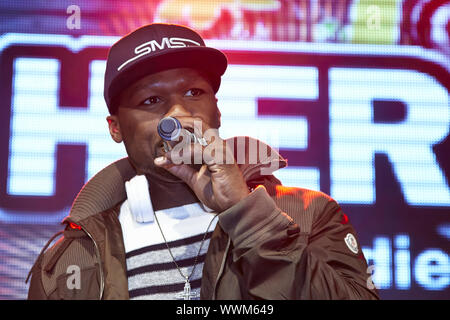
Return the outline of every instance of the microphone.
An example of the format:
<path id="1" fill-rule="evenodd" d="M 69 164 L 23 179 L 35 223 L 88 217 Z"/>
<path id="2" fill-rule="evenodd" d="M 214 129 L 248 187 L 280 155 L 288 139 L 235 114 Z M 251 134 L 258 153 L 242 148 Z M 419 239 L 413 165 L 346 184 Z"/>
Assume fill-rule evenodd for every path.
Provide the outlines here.
<path id="1" fill-rule="evenodd" d="M 178 119 L 177 119 L 173 117 L 165 117 L 159 121 L 157 128 L 158 133 L 160 137 L 167 141 L 172 141 L 177 140 L 181 133 L 182 128 L 181 124 Z"/>
<path id="2" fill-rule="evenodd" d="M 208 144 L 204 138 L 199 138 L 193 133 L 183 128 L 179 120 L 174 117 L 165 117 L 158 122 L 157 131 L 161 138 L 165 140 L 164 145 L 166 149 L 171 149 L 166 145 L 168 145 L 166 141 L 177 141 L 180 136 L 182 136 L 190 140 L 191 143 L 198 143 L 203 146 L 205 146 Z"/>

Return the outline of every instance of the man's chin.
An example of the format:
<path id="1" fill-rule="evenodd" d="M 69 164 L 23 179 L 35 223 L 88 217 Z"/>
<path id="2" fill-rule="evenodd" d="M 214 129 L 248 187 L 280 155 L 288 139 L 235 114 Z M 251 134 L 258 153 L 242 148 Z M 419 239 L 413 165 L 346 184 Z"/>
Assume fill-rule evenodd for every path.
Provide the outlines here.
<path id="1" fill-rule="evenodd" d="M 138 166 L 134 166 L 136 170 L 138 175 L 142 175 L 143 174 L 149 177 L 150 178 L 154 177 L 153 178 L 157 180 L 161 180 L 167 182 L 179 182 L 183 181 L 179 178 L 175 176 L 165 169 L 161 167 L 159 167 L 152 163 L 147 163 L 149 164 Z M 199 171 L 202 165 L 203 164 L 191 164 L 190 166 L 194 168 L 194 170 Z M 159 156 L 157 153 L 155 157 Z"/>
<path id="2" fill-rule="evenodd" d="M 157 167 L 156 166 L 152 168 L 153 169 L 147 171 L 148 173 L 146 174 L 150 177 L 152 177 L 168 182 L 172 182 L 176 183 L 177 182 L 181 182 L 183 181 L 179 178 L 175 176 L 163 168 Z M 195 169 L 193 170 L 199 171 L 202 165 L 203 164 L 199 164 L 195 165 L 189 165 Z"/>
<path id="3" fill-rule="evenodd" d="M 149 178 L 153 178 L 157 180 L 161 180 L 167 182 L 179 182 L 183 181 L 179 178 L 175 176 L 163 168 L 155 166 L 151 166 L 153 167 L 149 167 L 144 170 L 142 170 Z"/>

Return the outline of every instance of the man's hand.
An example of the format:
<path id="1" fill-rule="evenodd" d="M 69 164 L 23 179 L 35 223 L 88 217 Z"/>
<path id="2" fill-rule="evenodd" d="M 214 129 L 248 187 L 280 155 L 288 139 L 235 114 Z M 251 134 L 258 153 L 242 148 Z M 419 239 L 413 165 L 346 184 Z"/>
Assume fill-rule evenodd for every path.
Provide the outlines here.
<path id="1" fill-rule="evenodd" d="M 219 136 L 216 129 L 208 129 L 203 131 L 203 136 L 208 142 L 208 146 L 202 146 L 197 143 L 180 142 L 170 151 L 163 156 L 155 159 L 154 164 L 163 168 L 184 181 L 194 192 L 198 198 L 203 204 L 217 212 L 221 212 L 229 208 L 247 196 L 249 191 L 239 168 L 234 160 L 233 152 Z M 184 119 L 179 118 L 184 128 L 194 128 L 194 119 Z M 192 163 L 201 166 L 198 171 L 191 165 Z M 194 132 L 199 136 L 198 128 L 195 127 Z M 180 161 L 180 150 L 183 154 L 181 158 L 185 161 Z"/>

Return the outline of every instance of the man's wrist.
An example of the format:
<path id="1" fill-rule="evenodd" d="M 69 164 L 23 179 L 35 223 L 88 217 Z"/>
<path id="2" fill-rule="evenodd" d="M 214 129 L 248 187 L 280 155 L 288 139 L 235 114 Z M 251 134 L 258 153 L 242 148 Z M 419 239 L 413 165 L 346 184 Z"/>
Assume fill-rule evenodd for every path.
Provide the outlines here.
<path id="1" fill-rule="evenodd" d="M 260 228 L 259 226 L 267 224 L 277 216 L 278 216 L 281 210 L 276 205 L 272 198 L 268 194 L 264 187 L 258 187 L 251 192 L 243 199 L 219 215 L 219 223 L 224 231 L 229 235 L 235 245 L 244 239 L 255 230 Z"/>

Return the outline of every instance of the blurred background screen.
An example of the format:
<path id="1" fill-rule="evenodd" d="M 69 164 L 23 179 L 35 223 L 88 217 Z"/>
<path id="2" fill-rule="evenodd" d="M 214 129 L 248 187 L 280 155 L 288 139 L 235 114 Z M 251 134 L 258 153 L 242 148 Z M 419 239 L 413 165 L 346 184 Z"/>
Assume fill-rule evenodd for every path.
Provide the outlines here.
<path id="1" fill-rule="evenodd" d="M 207 0 L 108 1 L 104 0 L 50 1 L 1 0 L 0 8 L 0 299 L 26 299 L 28 287 L 24 282 L 29 269 L 47 240 L 57 231 L 82 185 L 104 166 L 126 155 L 123 145 L 116 144 L 110 139 L 105 118 L 108 114 L 103 97 L 103 79 L 108 48 L 122 36 L 140 26 L 154 22 L 167 22 L 187 25 L 198 31 L 209 45 L 223 50 L 230 61 L 217 97 L 222 115 L 221 136 L 248 135 L 256 137 L 276 147 L 290 164 L 275 174 L 286 185 L 321 190 L 339 202 L 355 228 L 369 265 L 366 275 L 374 281 L 383 299 L 450 299 L 450 269 L 449 247 L 450 233 L 450 143 L 449 139 L 450 1 L 403 0 L 247 0 L 213 1 Z"/>

